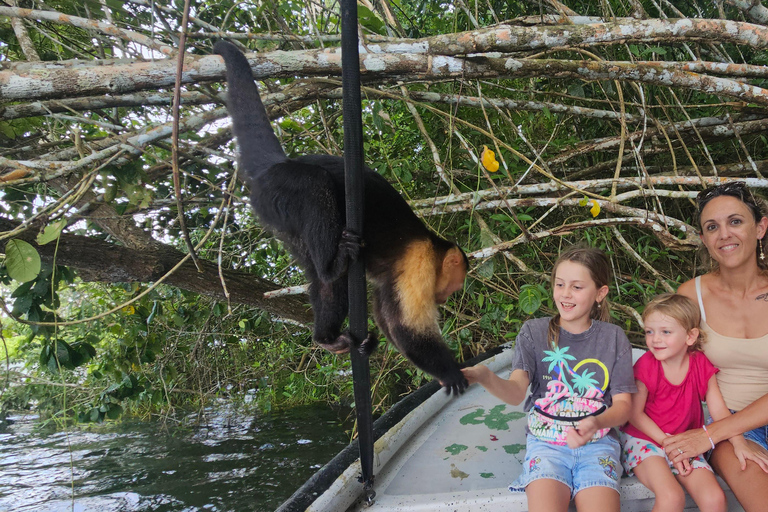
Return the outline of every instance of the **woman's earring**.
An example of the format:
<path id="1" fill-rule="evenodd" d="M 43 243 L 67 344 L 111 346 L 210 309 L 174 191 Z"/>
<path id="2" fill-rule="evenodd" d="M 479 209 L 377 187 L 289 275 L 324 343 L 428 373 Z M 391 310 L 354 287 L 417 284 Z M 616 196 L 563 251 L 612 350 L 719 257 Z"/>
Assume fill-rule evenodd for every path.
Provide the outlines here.
<path id="1" fill-rule="evenodd" d="M 763 245 L 763 243 L 761 239 L 758 239 L 758 243 L 760 250 L 759 260 L 764 261 L 765 259 L 765 255 Z"/>

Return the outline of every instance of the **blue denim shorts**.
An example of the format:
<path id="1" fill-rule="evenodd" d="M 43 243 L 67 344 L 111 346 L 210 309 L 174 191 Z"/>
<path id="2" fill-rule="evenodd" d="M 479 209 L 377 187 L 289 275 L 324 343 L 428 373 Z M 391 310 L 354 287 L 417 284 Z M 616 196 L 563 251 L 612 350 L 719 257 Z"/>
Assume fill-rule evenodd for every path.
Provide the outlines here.
<path id="1" fill-rule="evenodd" d="M 761 446 L 768 451 L 768 425 L 766 425 L 744 433 L 745 438 L 754 442 Z"/>
<path id="2" fill-rule="evenodd" d="M 762 447 L 768 451 L 768 425 L 765 425 L 752 430 L 748 431 L 743 434 L 745 438 L 754 442 Z M 737 413 L 732 409 L 729 411 L 733 414 Z"/>
<path id="3" fill-rule="evenodd" d="M 621 447 L 618 440 L 610 435 L 575 449 L 542 441 L 528 433 L 526 447 L 526 456 L 523 465 L 523 472 L 508 488 L 513 492 L 524 492 L 526 486 L 537 479 L 551 479 L 561 482 L 571 489 L 571 499 L 581 490 L 595 486 L 609 487 L 619 492 L 619 481 L 622 471 L 620 460 Z"/>

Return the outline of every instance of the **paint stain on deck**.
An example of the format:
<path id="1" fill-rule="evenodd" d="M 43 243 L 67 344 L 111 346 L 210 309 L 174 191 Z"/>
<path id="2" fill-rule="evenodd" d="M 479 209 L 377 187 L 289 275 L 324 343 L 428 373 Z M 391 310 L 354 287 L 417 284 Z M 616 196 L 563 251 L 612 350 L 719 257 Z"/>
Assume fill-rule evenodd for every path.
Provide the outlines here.
<path id="1" fill-rule="evenodd" d="M 463 480 L 465 478 L 469 477 L 469 474 L 466 473 L 457 468 L 454 464 L 451 464 L 451 469 L 450 473 L 452 478 L 459 478 Z"/>
<path id="2" fill-rule="evenodd" d="M 468 446 L 459 444 L 452 444 L 444 449 L 452 455 L 456 455 L 468 449 Z"/>
<path id="3" fill-rule="evenodd" d="M 503 447 L 507 454 L 517 454 L 525 450 L 525 445 L 521 444 L 514 444 L 510 445 L 504 445 Z"/>
<path id="4" fill-rule="evenodd" d="M 494 407 L 488 412 L 483 408 L 479 408 L 472 412 L 460 418 L 459 422 L 463 425 L 476 425 L 485 424 L 489 429 L 496 430 L 510 430 L 509 423 L 519 419 L 525 417 L 525 413 L 514 411 L 505 415 L 503 412 L 507 405 L 502 404 Z"/>

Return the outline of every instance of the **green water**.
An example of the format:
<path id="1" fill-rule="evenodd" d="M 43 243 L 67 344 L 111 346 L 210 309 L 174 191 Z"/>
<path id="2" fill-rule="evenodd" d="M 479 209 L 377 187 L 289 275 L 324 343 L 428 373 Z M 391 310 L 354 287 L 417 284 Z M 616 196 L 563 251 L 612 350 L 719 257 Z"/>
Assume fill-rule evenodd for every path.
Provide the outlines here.
<path id="1" fill-rule="evenodd" d="M 210 413 L 195 426 L 196 417 L 179 422 L 125 422 L 96 431 L 46 432 L 38 427 L 33 418 L 15 417 L 15 423 L 0 430 L 0 511 L 36 512 L 41 511 L 113 512 L 120 511 L 272 511 L 293 493 L 303 482 L 347 444 L 351 418 L 349 408 L 342 411 L 323 406 L 311 406 L 268 415 L 248 416 L 234 414 Z"/>

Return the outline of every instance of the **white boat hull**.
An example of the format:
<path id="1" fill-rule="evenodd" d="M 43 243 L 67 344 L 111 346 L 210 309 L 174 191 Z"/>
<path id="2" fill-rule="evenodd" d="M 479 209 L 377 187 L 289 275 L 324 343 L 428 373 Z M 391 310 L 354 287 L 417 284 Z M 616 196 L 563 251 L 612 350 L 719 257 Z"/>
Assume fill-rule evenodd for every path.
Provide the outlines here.
<path id="1" fill-rule="evenodd" d="M 459 398 L 450 398 L 440 391 L 415 409 L 376 442 L 374 466 L 374 490 L 376 494 L 372 505 L 363 502 L 363 489 L 357 478 L 361 474 L 359 460 L 350 466 L 340 478 L 306 510 L 314 512 L 338 512 L 347 510 L 388 511 L 516 512 L 528 510 L 525 494 L 510 493 L 508 486 L 522 471 L 522 464 L 525 458 L 525 433 L 526 417 L 521 406 L 512 406 L 502 403 L 479 386 L 472 386 Z M 622 512 L 644 512 L 653 509 L 653 494 L 635 478 L 623 477 L 621 483 Z M 495 372 L 507 378 L 513 350 L 506 350 L 485 363 Z M 744 511 L 728 489 L 729 511 Z M 697 511 L 693 501 L 688 498 L 685 511 Z"/>

